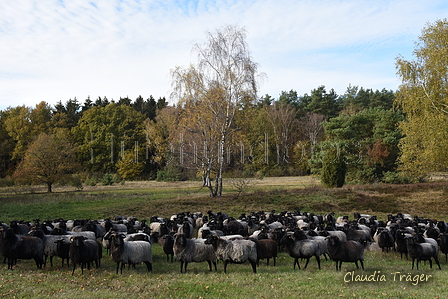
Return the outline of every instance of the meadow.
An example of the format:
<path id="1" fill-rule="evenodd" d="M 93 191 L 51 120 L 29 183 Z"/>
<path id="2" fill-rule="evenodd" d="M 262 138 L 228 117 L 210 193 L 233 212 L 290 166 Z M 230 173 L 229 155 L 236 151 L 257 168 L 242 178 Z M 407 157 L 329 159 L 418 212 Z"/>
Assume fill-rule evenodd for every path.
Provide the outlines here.
<path id="1" fill-rule="evenodd" d="M 279 256 L 276 266 L 261 261 L 256 274 L 252 273 L 250 264 L 229 265 L 227 274 L 223 273 L 222 263 L 218 263 L 218 271 L 209 272 L 207 263 L 192 263 L 188 265 L 188 272 L 180 274 L 180 262 L 168 263 L 159 244 L 153 244 L 153 272 L 148 273 L 144 265 L 124 269 L 122 274 L 115 274 L 115 265 L 105 252 L 99 269 L 84 270 L 84 275 L 79 268 L 71 276 L 71 269 L 61 266 L 59 258 L 55 258 L 53 267 L 48 264 L 44 269 L 36 269 L 34 261 L 20 260 L 14 270 L 7 270 L 6 264 L 0 264 L 0 296 L 7 298 L 118 298 L 124 296 L 130 298 L 347 298 L 447 298 L 448 265 L 440 253 L 442 271 L 423 263 L 419 270 L 411 270 L 411 262 L 394 252 L 365 251 L 365 271 L 357 270 L 354 264 L 344 262 L 341 272 L 336 272 L 334 262 L 323 259 L 319 271 L 315 258 L 311 259 L 307 269 L 293 269 L 293 259 L 283 252 Z M 65 187 L 57 187 L 52 194 L 44 193 L 41 187 L 14 188 L 8 187 L 0 188 L 0 221 L 62 218 L 67 219 L 85 218 L 100 219 L 120 215 L 133 216 L 139 219 L 148 219 L 152 216 L 168 217 L 179 212 L 194 212 L 221 211 L 237 218 L 240 214 L 261 211 L 290 211 L 297 210 L 322 214 L 333 212 L 338 216 L 347 215 L 352 219 L 354 211 L 376 215 L 381 220 L 385 220 L 388 214 L 404 213 L 448 221 L 448 183 L 444 181 L 409 185 L 350 185 L 336 189 L 328 189 L 321 187 L 318 181 L 311 177 L 290 177 L 286 178 L 266 178 L 253 182 L 252 187 L 238 196 L 237 191 L 228 186 L 221 198 L 209 198 L 207 190 L 201 189 L 198 182 L 132 182 L 111 186 L 85 187 L 81 192 Z"/>

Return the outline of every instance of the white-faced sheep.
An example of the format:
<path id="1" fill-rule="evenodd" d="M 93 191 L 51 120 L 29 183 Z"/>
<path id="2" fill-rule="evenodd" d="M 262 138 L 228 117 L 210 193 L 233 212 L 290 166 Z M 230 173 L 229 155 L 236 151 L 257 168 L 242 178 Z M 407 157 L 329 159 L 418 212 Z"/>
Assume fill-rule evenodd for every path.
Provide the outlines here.
<path id="1" fill-rule="evenodd" d="M 70 243 L 69 256 L 71 261 L 73 265 L 72 275 L 73 275 L 77 264 L 81 265 L 82 274 L 85 266 L 90 270 L 90 264 L 95 262 L 97 269 L 100 264 L 100 260 L 102 256 L 102 251 L 101 244 L 95 240 L 87 239 L 82 236 L 72 236 L 70 239 Z"/>
<path id="2" fill-rule="evenodd" d="M 440 270 L 441 269 L 440 264 L 438 260 L 438 252 L 437 248 L 433 244 L 427 243 L 418 243 L 414 237 L 408 237 L 406 238 L 408 254 L 412 259 L 412 269 L 414 269 L 414 263 L 416 259 L 416 266 L 418 271 L 418 266 L 420 261 L 423 260 L 425 261 L 428 260 L 430 264 L 430 268 L 432 268 L 432 262 L 431 258 L 433 258 L 437 264 Z"/>
<path id="3" fill-rule="evenodd" d="M 142 241 L 125 241 L 125 234 L 116 234 L 111 236 L 111 243 L 110 248 L 112 260 L 116 263 L 116 271 L 117 275 L 119 267 L 121 274 L 125 264 L 134 265 L 142 263 L 145 263 L 149 272 L 152 271 L 152 246 L 150 242 Z"/>
<path id="4" fill-rule="evenodd" d="M 328 238 L 327 249 L 330 257 L 336 264 L 336 271 L 341 270 L 342 262 L 354 262 L 359 270 L 358 262 L 359 260 L 364 271 L 364 247 L 359 242 L 355 241 L 342 241 L 336 236 L 330 236 L 326 238 Z"/>
<path id="5" fill-rule="evenodd" d="M 253 241 L 241 239 L 233 240 L 227 240 L 215 235 L 211 235 L 206 239 L 205 243 L 213 246 L 217 259 L 224 261 L 224 273 L 226 273 L 227 265 L 230 263 L 235 263 L 240 264 L 249 261 L 252 267 L 253 272 L 256 273 L 257 257 L 257 252 L 256 245 Z"/>
<path id="6" fill-rule="evenodd" d="M 17 236 L 12 228 L 9 228 L 4 231 L 3 242 L 3 252 L 4 256 L 8 261 L 8 269 L 12 269 L 14 264 L 16 263 L 17 259 L 34 259 L 36 264 L 37 268 L 41 269 L 43 264 L 43 241 L 39 238 L 32 236 Z"/>
<path id="7" fill-rule="evenodd" d="M 174 246 L 173 244 L 174 257 L 181 262 L 180 271 L 183 272 L 183 269 L 186 273 L 188 263 L 193 262 L 203 262 L 207 261 L 209 265 L 209 270 L 212 271 L 212 262 L 214 266 L 216 272 L 217 268 L 216 264 L 217 258 L 214 249 L 211 245 L 205 244 L 205 239 L 187 239 L 186 234 L 175 234 L 174 237 Z"/>
<path id="8" fill-rule="evenodd" d="M 296 263 L 300 270 L 300 265 L 298 261 L 299 258 L 303 258 L 306 259 L 306 263 L 303 269 L 306 269 L 310 259 L 313 255 L 316 259 L 319 269 L 321 269 L 320 265 L 320 261 L 321 249 L 318 241 L 313 240 L 309 239 L 306 236 L 302 239 L 298 240 L 297 241 L 293 234 L 289 233 L 285 234 L 279 244 L 284 245 L 290 257 L 294 258 L 294 262 L 293 266 L 295 270 Z"/>

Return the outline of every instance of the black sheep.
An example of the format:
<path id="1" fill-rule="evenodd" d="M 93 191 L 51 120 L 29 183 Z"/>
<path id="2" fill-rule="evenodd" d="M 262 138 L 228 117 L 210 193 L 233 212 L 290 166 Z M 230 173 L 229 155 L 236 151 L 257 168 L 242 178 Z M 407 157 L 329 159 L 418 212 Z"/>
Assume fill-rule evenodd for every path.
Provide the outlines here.
<path id="1" fill-rule="evenodd" d="M 395 242 L 394 238 L 389 230 L 385 229 L 381 231 L 378 236 L 378 244 L 381 249 L 382 249 L 383 253 L 384 251 L 389 252 L 390 249 L 394 248 L 394 244 Z"/>
<path id="2" fill-rule="evenodd" d="M 3 250 L 5 258 L 7 258 L 8 262 L 8 269 L 12 269 L 14 264 L 16 263 L 17 259 L 34 259 L 36 264 L 37 268 L 41 269 L 44 263 L 43 258 L 44 253 L 43 248 L 43 241 L 39 238 L 32 236 L 17 236 L 12 228 L 9 228 L 5 230 L 3 238 Z"/>
<path id="3" fill-rule="evenodd" d="M 340 241 L 337 236 L 328 236 L 328 242 L 327 247 L 328 253 L 331 259 L 335 261 L 336 265 L 336 271 L 341 270 L 342 262 L 354 262 L 357 268 L 359 269 L 358 262 L 359 260 L 364 271 L 364 263 L 363 265 L 364 257 L 364 248 L 359 242 L 355 241 Z"/>
<path id="4" fill-rule="evenodd" d="M 445 254 L 446 258 L 446 262 L 448 263 L 448 232 L 446 232 L 441 234 L 440 235 L 440 249 L 443 254 Z"/>
<path id="5" fill-rule="evenodd" d="M 75 236 L 71 237 L 71 241 L 70 245 L 69 254 L 70 259 L 73 265 L 72 276 L 76 268 L 76 264 L 80 264 L 82 273 L 85 266 L 90 270 L 90 263 L 95 262 L 97 269 L 100 264 L 100 260 L 102 256 L 102 249 L 100 244 L 96 241 L 88 239 L 82 236 Z"/>
<path id="6" fill-rule="evenodd" d="M 64 265 L 64 260 L 68 261 L 67 262 L 67 266 L 69 266 L 69 261 L 70 257 L 69 255 L 70 247 L 70 243 L 65 243 L 65 239 L 61 239 L 54 242 L 57 244 L 57 254 L 62 260 L 62 268 Z"/>

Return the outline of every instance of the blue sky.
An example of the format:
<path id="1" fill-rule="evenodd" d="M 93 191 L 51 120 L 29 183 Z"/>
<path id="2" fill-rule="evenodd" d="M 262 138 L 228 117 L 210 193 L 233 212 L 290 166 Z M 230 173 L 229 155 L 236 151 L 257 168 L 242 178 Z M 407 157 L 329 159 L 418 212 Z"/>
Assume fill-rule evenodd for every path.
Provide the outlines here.
<path id="1" fill-rule="evenodd" d="M 193 1 L 151 0 L 15 0 L 0 2 L 0 110 L 21 105 L 33 107 L 43 100 L 51 105 L 76 97 L 82 104 L 89 95 L 93 100 L 100 96 L 115 100 L 127 96 L 133 100 L 139 96 L 157 98 L 164 96 L 168 99 L 171 91 L 170 70 L 177 66 L 186 67 L 197 60 L 191 50 L 195 43 L 204 44 L 207 30 L 213 31 L 227 24 L 237 25 L 246 29 L 248 45 L 254 61 L 259 64 L 259 71 L 267 75 L 260 88 L 259 95 L 268 94 L 275 98 L 283 91 L 296 90 L 300 96 L 323 84 L 328 90 L 332 88 L 339 94 L 343 94 L 349 84 L 366 88 L 397 90 L 400 82 L 395 69 L 395 58 L 400 55 L 413 60 L 412 53 L 422 29 L 429 23 L 448 17 L 448 2 L 444 0 L 415 0 L 377 1 L 297 0 L 197 0 Z"/>

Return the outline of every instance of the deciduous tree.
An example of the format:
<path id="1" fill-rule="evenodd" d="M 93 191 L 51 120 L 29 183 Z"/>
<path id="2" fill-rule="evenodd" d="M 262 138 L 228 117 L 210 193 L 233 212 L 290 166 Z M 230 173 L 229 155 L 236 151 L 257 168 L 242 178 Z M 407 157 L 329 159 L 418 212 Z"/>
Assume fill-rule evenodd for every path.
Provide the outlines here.
<path id="1" fill-rule="evenodd" d="M 60 129 L 51 134 L 41 133 L 34 142 L 33 141 L 25 153 L 24 160 L 20 163 L 13 176 L 14 180 L 18 182 L 40 184 L 46 184 L 48 192 L 52 192 L 52 188 L 53 184 L 64 179 L 67 175 L 75 173 L 78 169 L 76 153 L 76 148 L 69 138 L 68 131 Z"/>
<path id="2" fill-rule="evenodd" d="M 397 102 L 406 114 L 406 119 L 399 126 L 405 135 L 400 144 L 401 152 L 401 169 L 407 173 L 417 178 L 423 177 L 434 171 L 446 170 L 448 166 L 448 141 L 446 137 L 448 133 L 448 21 L 444 19 L 426 25 L 413 52 L 416 60 L 407 60 L 401 56 L 396 59 L 396 67 L 402 83 L 397 94 Z"/>
<path id="3" fill-rule="evenodd" d="M 252 60 L 246 40 L 245 30 L 234 26 L 227 26 L 215 32 L 207 32 L 207 42 L 202 45 L 195 45 L 194 49 L 198 56 L 198 63 L 185 69 L 178 67 L 172 71 L 173 85 L 173 94 L 179 101 L 181 105 L 190 105 L 192 113 L 189 117 L 198 121 L 207 120 L 196 133 L 203 135 L 212 128 L 218 130 L 211 135 L 216 136 L 210 146 L 217 147 L 217 155 L 215 161 L 210 160 L 206 166 L 205 176 L 215 172 L 216 174 L 214 184 L 209 180 L 208 186 L 211 197 L 222 196 L 222 179 L 224 168 L 225 152 L 231 136 L 235 130 L 234 120 L 240 102 L 246 97 L 256 98 L 258 82 L 257 64 Z"/>

